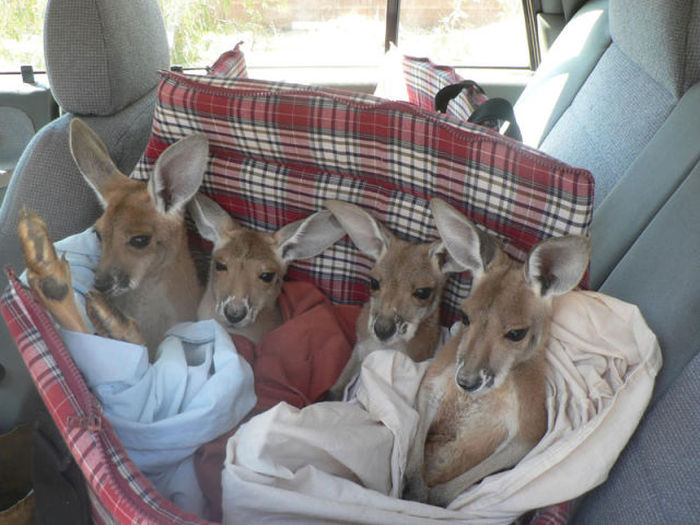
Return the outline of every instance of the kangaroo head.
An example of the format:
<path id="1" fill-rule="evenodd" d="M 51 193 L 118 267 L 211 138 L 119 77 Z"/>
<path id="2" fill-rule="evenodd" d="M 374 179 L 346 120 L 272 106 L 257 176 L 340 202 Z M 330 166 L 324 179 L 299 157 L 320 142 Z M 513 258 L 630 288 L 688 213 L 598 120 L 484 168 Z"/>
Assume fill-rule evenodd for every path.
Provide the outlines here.
<path id="1" fill-rule="evenodd" d="M 184 206 L 201 184 L 208 157 L 208 144 L 205 134 L 194 134 L 183 138 L 166 149 L 156 162 L 153 174 L 148 183 L 132 180 L 117 169 L 101 139 L 80 119 L 71 120 L 70 133 L 70 151 L 81 173 L 95 192 L 103 208 L 103 215 L 95 222 L 95 231 L 101 241 L 102 253 L 94 285 L 96 289 L 109 296 L 118 296 L 136 288 L 147 278 L 158 278 L 168 266 L 175 264 L 182 251 L 186 250 L 184 218 Z"/>
<path id="2" fill-rule="evenodd" d="M 369 274 L 370 299 L 365 308 L 370 308 L 366 327 L 358 326 L 358 330 L 366 331 L 374 340 L 390 346 L 396 343 L 404 344 L 412 339 L 422 322 L 438 312 L 442 292 L 449 273 L 458 269 L 441 241 L 421 243 L 408 242 L 398 238 L 381 223 L 361 208 L 348 202 L 329 200 L 324 204 L 335 216 L 358 248 L 376 261 Z"/>
<path id="3" fill-rule="evenodd" d="M 495 239 L 475 227 L 471 221 L 441 199 L 432 199 L 431 206 L 437 227 L 447 249 L 464 270 L 471 271 L 473 278 L 472 290 L 462 305 L 462 323 L 455 337 L 459 338 L 456 367 L 456 382 L 459 388 L 474 395 L 489 391 L 502 385 L 509 373 L 521 364 L 542 356 L 549 333 L 552 297 L 568 292 L 580 282 L 588 263 L 589 245 L 587 238 L 572 235 L 545 240 L 533 247 L 524 263 L 517 262 L 503 252 Z"/>
<path id="4" fill-rule="evenodd" d="M 274 233 L 254 231 L 239 225 L 214 201 L 199 193 L 190 203 L 189 209 L 201 235 L 214 243 L 209 280 L 204 300 L 212 301 L 211 307 L 217 320 L 232 329 L 239 329 L 254 324 L 261 312 L 274 308 L 282 287 L 282 280 L 291 261 L 315 256 L 340 239 L 345 233 L 328 211 L 317 212 L 304 219 L 286 225 Z"/>

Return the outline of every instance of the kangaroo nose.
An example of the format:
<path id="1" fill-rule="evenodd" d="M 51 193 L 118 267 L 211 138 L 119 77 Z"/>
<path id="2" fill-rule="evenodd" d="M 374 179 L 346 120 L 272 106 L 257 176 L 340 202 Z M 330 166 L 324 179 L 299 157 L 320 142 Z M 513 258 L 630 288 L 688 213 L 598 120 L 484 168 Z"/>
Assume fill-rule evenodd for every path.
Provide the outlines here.
<path id="1" fill-rule="evenodd" d="M 106 295 L 119 293 L 121 291 L 128 289 L 130 280 L 129 276 L 121 270 L 113 268 L 107 271 L 97 273 L 94 280 L 93 287 L 98 291 Z"/>
<path id="2" fill-rule="evenodd" d="M 494 375 L 492 371 L 486 368 L 482 368 L 476 372 L 465 372 L 460 369 L 457 374 L 456 381 L 459 387 L 468 392 L 474 392 L 484 387 L 490 387 L 493 383 L 494 379 Z"/>
<path id="3" fill-rule="evenodd" d="M 107 274 L 97 274 L 94 280 L 94 284 L 93 285 L 96 290 L 102 293 L 106 292 L 112 288 L 114 282 L 111 276 Z"/>
<path id="4" fill-rule="evenodd" d="M 224 310 L 224 314 L 226 318 L 230 323 L 235 325 L 244 319 L 248 315 L 248 310 L 245 305 L 235 305 L 230 303 L 225 306 Z"/>
<path id="5" fill-rule="evenodd" d="M 394 320 L 389 318 L 378 317 L 374 324 L 374 331 L 377 337 L 381 341 L 385 341 L 394 335 L 396 331 L 396 324 Z"/>

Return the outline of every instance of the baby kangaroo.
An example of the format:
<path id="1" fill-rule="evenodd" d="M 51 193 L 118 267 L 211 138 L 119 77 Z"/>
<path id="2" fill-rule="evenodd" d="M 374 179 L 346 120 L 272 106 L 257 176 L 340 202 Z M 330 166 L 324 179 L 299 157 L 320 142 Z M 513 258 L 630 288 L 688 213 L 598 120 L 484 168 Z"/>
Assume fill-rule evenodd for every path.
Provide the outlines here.
<path id="1" fill-rule="evenodd" d="M 286 225 L 273 234 L 251 230 L 237 223 L 216 202 L 199 193 L 189 205 L 190 212 L 202 237 L 214 243 L 209 279 L 198 312 L 198 317 L 202 319 L 215 318 L 231 332 L 244 335 L 257 344 L 266 333 L 278 327 L 283 322 L 277 301 L 288 264 L 293 260 L 309 258 L 319 254 L 344 236 L 345 231 L 327 210 L 317 212 L 304 219 Z"/>
<path id="2" fill-rule="evenodd" d="M 329 200 L 324 204 L 335 216 L 358 248 L 376 261 L 370 272 L 370 299 L 363 306 L 357 322 L 357 342 L 349 361 L 330 392 L 333 398 L 341 397 L 345 386 L 359 370 L 362 360 L 371 352 L 378 349 L 393 349 L 404 352 L 415 361 L 422 361 L 433 356 L 438 344 L 440 335 L 439 308 L 442 292 L 450 272 L 458 271 L 458 267 L 440 240 L 422 243 L 409 242 L 398 238 L 381 223 L 361 208 L 348 202 Z"/>
<path id="3" fill-rule="evenodd" d="M 101 244 L 101 256 L 95 276 L 94 289 L 103 296 L 97 303 L 93 302 L 97 294 L 89 296 L 88 312 L 95 313 L 91 305 L 98 306 L 102 314 L 93 319 L 100 334 L 123 339 L 118 327 L 128 324 L 136 327 L 146 345 L 153 352 L 166 330 L 178 322 L 196 319 L 196 311 L 202 292 L 188 248 L 184 218 L 185 206 L 200 186 L 208 158 L 208 144 L 205 134 L 195 134 L 185 137 L 166 149 L 156 162 L 151 179 L 147 182 L 133 180 L 120 172 L 112 161 L 103 142 L 84 122 L 76 118 L 71 121 L 69 141 L 71 152 L 81 173 L 95 192 L 105 211 L 93 226 Z M 37 284 L 52 282 L 63 291 L 72 290 L 67 263 L 57 258 L 41 219 L 30 212 L 24 212 L 19 230 L 30 281 Z M 72 311 L 71 317 L 81 317 L 71 305 L 60 305 L 62 300 L 52 301 L 44 294 L 44 303 L 50 311 L 65 310 Z M 72 328 L 85 329 L 74 322 Z M 53 294 L 62 297 L 73 296 L 67 294 Z M 112 307 L 118 311 L 110 313 Z"/>
<path id="4" fill-rule="evenodd" d="M 546 431 L 547 417 L 545 406 L 545 349 L 551 322 L 552 297 L 568 292 L 578 284 L 588 264 L 589 246 L 586 237 L 566 236 L 542 241 L 531 250 L 524 264 L 515 261 L 505 254 L 494 239 L 474 226 L 466 217 L 440 199 L 433 199 L 431 206 L 437 227 L 448 251 L 473 277 L 472 291 L 462 306 L 462 323 L 454 337 L 439 350 L 423 378 L 417 398 L 417 407 L 421 420 L 409 457 L 404 497 L 444 506 L 473 484 L 490 474 L 513 466 L 535 446 Z"/>

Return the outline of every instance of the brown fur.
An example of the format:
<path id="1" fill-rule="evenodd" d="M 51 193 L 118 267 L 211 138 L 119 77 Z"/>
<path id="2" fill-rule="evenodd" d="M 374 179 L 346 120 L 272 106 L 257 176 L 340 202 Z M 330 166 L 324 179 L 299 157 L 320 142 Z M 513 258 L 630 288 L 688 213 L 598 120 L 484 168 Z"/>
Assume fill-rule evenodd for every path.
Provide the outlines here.
<path id="1" fill-rule="evenodd" d="M 229 332 L 244 335 L 257 344 L 265 334 L 282 324 L 282 317 L 277 300 L 282 289 L 283 278 L 286 273 L 288 264 L 293 260 L 311 257 L 320 253 L 343 236 L 345 232 L 327 211 L 317 212 L 302 220 L 286 225 L 276 232 L 270 233 L 250 230 L 238 224 L 217 203 L 202 195 L 198 195 L 192 202 L 189 207 L 201 235 L 214 243 L 209 279 L 198 312 L 199 319 L 216 318 Z"/>
<path id="2" fill-rule="evenodd" d="M 159 212 L 155 206 L 145 183 L 126 179 L 119 185 L 102 194 L 107 204 L 103 214 L 96 222 L 94 227 L 101 239 L 102 254 L 96 276 L 96 283 L 102 278 L 111 274 L 116 280 L 118 275 L 128 276 L 129 284 L 128 289 L 109 288 L 101 290 L 122 313 L 136 321 L 150 349 L 154 349 L 160 342 L 165 331 L 178 322 L 195 320 L 197 307 L 202 291 L 188 247 L 183 215 L 179 214 L 170 215 Z M 137 236 L 151 237 L 146 248 L 133 248 L 128 241 Z"/>
<path id="3" fill-rule="evenodd" d="M 71 153 L 85 179 L 94 190 L 105 211 L 93 226 L 101 241 L 101 256 L 95 276 L 94 290 L 86 296 L 86 310 L 99 334 L 147 345 L 151 357 L 166 330 L 175 323 L 194 319 L 202 290 L 187 245 L 183 206 L 193 196 L 200 184 L 207 160 L 208 150 L 206 138 L 201 133 L 185 137 L 165 150 L 156 163 L 149 183 L 132 180 L 117 170 L 100 138 L 80 118 L 71 120 L 70 137 Z M 25 211 L 20 217 L 19 234 L 28 271 L 30 286 L 41 294 L 41 300 L 61 325 L 69 329 L 86 332 L 87 326 L 74 301 L 68 264 L 56 256 L 45 225 L 38 216 Z"/>
<path id="4" fill-rule="evenodd" d="M 346 202 L 330 200 L 325 205 L 334 213 L 358 248 L 374 259 L 375 263 L 370 272 L 370 299 L 363 306 L 356 325 L 357 341 L 350 359 L 330 392 L 330 397 L 336 399 L 341 397 L 347 384 L 359 370 L 362 360 L 373 351 L 380 349 L 391 349 L 404 352 L 415 361 L 422 361 L 433 357 L 440 339 L 439 306 L 449 272 L 454 271 L 452 261 L 440 241 L 420 243 L 410 242 L 399 239 L 378 221 L 358 206 Z M 429 295 L 422 297 L 420 292 L 430 290 Z"/>
<path id="5" fill-rule="evenodd" d="M 210 271 L 209 283 L 198 311 L 198 318 L 215 318 L 231 332 L 243 335 L 258 344 L 263 335 L 279 326 L 282 320 L 277 300 L 282 288 L 282 281 L 287 267 L 275 252 L 276 242 L 273 235 L 241 228 L 230 232 L 229 241 L 214 250 L 212 256 L 213 261 Z M 247 305 L 249 313 L 240 323 L 232 322 L 227 318 L 224 306 L 234 304 L 243 304 Z M 274 274 L 272 280 L 267 282 L 259 277 L 265 274 Z"/>
<path id="6" fill-rule="evenodd" d="M 420 386 L 417 405 L 421 420 L 409 459 L 405 497 L 446 506 L 461 492 L 491 473 L 512 467 L 538 442 L 546 431 L 547 419 L 545 407 L 545 345 L 548 338 L 551 319 L 551 297 L 572 289 L 581 278 L 588 260 L 588 245 L 586 239 L 573 237 L 545 241 L 533 249 L 526 264 L 516 262 L 503 253 L 495 242 L 442 201 L 435 200 L 433 209 L 441 235 L 452 255 L 474 274 L 473 289 L 462 305 L 464 321 L 453 338 L 441 348 L 428 368 Z"/>
<path id="7" fill-rule="evenodd" d="M 371 291 L 371 298 L 363 307 L 357 325 L 357 340 L 379 348 L 394 348 L 404 352 L 415 361 L 422 361 L 432 357 L 438 344 L 440 335 L 439 312 L 439 304 L 447 276 L 437 265 L 431 255 L 434 243 L 412 243 L 393 237 L 386 253 L 374 266 L 369 275 L 380 283 L 380 290 Z M 406 322 L 407 333 L 413 333 L 409 340 L 400 339 L 387 343 L 378 341 L 370 332 L 370 316 L 392 319 L 396 315 Z M 429 288 L 433 290 L 427 299 L 414 297 L 415 290 Z"/>

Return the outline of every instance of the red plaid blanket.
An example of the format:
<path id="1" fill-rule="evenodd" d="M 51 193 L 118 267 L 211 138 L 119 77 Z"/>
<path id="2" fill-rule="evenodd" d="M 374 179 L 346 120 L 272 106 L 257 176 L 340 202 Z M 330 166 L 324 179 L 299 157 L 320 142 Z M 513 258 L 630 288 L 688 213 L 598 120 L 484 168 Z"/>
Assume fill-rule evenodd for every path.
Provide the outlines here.
<path id="1" fill-rule="evenodd" d="M 588 231 L 592 213 L 593 179 L 587 171 L 576 169 L 482 127 L 419 109 L 410 103 L 390 102 L 373 96 L 342 91 L 244 79 L 225 79 L 163 73 L 151 139 L 134 175 L 146 180 L 156 159 L 166 147 L 188 133 L 201 130 L 209 136 L 211 157 L 201 190 L 216 200 L 235 218 L 250 227 L 270 231 L 321 208 L 326 198 L 348 200 L 366 208 L 398 235 L 408 240 L 429 240 L 437 237 L 428 205 L 430 198 L 440 196 L 502 239 L 507 252 L 520 260 L 535 243 L 547 237 Z M 336 302 L 362 302 L 368 298 L 367 275 L 372 263 L 348 242 L 338 244 L 312 260 L 295 262 L 288 273 L 291 278 L 311 280 Z M 448 324 L 457 318 L 458 305 L 468 292 L 470 282 L 467 275 L 451 279 L 443 303 L 443 323 Z"/>

